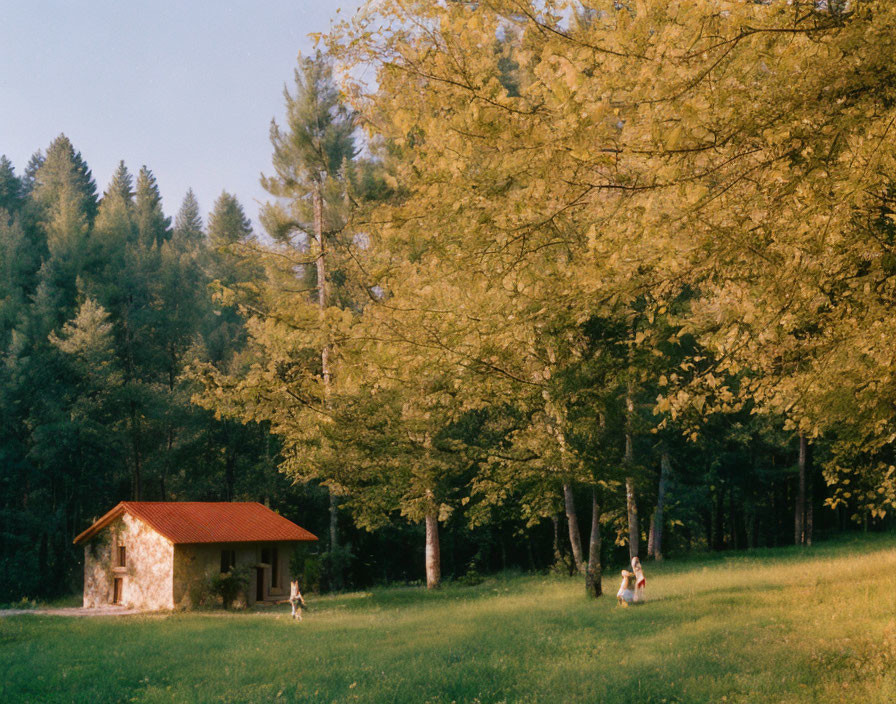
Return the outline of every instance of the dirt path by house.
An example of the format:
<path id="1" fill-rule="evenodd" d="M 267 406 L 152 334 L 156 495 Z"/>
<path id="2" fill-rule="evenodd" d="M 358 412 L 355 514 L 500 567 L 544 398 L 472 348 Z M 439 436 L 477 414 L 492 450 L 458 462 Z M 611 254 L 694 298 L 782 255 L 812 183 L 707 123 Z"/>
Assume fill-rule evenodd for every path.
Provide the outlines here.
<path id="1" fill-rule="evenodd" d="M 143 612 L 137 610 L 112 605 L 94 608 L 73 607 L 57 608 L 11 609 L 0 610 L 0 618 L 4 617 L 22 615 L 44 615 L 76 617 L 121 616 L 142 614 Z"/>

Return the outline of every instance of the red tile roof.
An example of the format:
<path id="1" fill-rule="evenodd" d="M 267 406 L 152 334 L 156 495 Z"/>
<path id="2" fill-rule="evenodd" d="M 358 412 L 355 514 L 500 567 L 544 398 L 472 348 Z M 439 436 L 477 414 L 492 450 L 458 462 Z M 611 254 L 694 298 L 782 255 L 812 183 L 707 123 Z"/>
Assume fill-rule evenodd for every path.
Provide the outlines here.
<path id="1" fill-rule="evenodd" d="M 136 502 L 126 501 L 120 503 L 73 540 L 76 544 L 90 538 L 118 517 L 127 513 L 143 521 L 173 543 L 221 543 L 275 541 L 315 541 L 318 537 L 257 502 Z"/>

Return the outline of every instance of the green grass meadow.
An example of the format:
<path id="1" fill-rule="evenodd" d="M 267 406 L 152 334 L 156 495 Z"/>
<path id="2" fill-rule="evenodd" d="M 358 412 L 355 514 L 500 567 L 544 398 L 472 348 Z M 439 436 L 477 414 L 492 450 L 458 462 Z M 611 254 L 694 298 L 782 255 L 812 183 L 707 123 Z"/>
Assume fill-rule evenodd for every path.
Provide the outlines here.
<path id="1" fill-rule="evenodd" d="M 419 588 L 395 588 L 309 599 L 311 610 L 303 623 L 292 623 L 287 608 L 243 613 L 204 612 L 87 619 L 31 615 L 0 618 L 0 702 L 289 702 L 528 703 L 853 702 L 891 704 L 896 701 L 896 537 L 876 536 L 844 540 L 807 549 L 780 549 L 646 564 L 649 604 L 619 609 L 615 602 L 619 564 L 607 567 L 602 600 L 587 601 L 581 580 L 550 576 L 506 576 L 472 587 L 451 585 L 431 594 Z"/>

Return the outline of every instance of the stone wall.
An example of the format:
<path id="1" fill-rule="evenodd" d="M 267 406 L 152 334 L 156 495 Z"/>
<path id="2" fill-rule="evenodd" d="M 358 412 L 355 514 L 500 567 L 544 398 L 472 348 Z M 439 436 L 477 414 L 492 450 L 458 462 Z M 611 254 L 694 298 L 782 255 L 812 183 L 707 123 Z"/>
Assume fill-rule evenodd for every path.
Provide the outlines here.
<path id="1" fill-rule="evenodd" d="M 83 606 L 89 608 L 110 605 L 113 599 L 112 555 L 111 536 L 108 530 L 103 530 L 84 545 L 84 583 Z"/>
<path id="2" fill-rule="evenodd" d="M 84 607 L 108 606 L 113 600 L 113 584 L 115 578 L 122 578 L 122 604 L 126 607 L 149 610 L 170 609 L 174 606 L 172 589 L 173 579 L 174 547 L 172 543 L 137 518 L 124 514 L 101 531 L 85 545 L 85 570 Z M 126 550 L 126 563 L 123 568 L 117 564 L 118 548 L 122 544 Z"/>
<path id="3" fill-rule="evenodd" d="M 256 603 L 258 566 L 263 566 L 263 595 L 265 600 L 276 600 L 288 598 L 289 592 L 289 564 L 295 545 L 292 541 L 277 543 L 183 544 L 176 545 L 174 552 L 173 598 L 176 608 L 188 608 L 216 602 L 207 590 L 212 577 L 220 572 L 222 550 L 235 550 L 236 568 L 247 569 L 249 578 L 247 591 L 238 601 L 237 605 L 251 605 Z M 263 550 L 278 550 L 278 570 L 280 578 L 278 587 L 272 587 L 272 562 L 261 563 Z"/>
<path id="4" fill-rule="evenodd" d="M 287 598 L 289 594 L 289 563 L 296 543 L 173 544 L 137 518 L 125 514 L 102 530 L 85 545 L 84 582 L 84 606 L 89 608 L 113 604 L 115 578 L 122 578 L 122 605 L 132 608 L 151 610 L 194 607 L 214 604 L 218 601 L 209 591 L 211 578 L 220 572 L 222 550 L 234 550 L 236 555 L 236 566 L 248 572 L 248 588 L 236 605 L 251 605 L 256 602 L 259 568 L 262 572 L 264 601 L 275 601 Z M 121 544 L 126 547 L 126 566 L 117 566 L 118 548 Z M 278 586 L 273 586 L 272 573 L 275 549 L 277 553 Z"/>

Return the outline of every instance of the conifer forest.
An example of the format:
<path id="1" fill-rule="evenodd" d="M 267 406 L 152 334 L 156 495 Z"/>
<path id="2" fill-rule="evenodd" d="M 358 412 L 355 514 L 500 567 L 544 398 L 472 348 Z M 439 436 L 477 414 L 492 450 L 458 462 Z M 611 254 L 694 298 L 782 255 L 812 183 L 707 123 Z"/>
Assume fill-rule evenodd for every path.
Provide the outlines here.
<path id="1" fill-rule="evenodd" d="M 269 196 L 254 227 L 236 193 L 201 205 L 190 190 L 180 203 L 163 203 L 152 165 L 121 163 L 108 184 L 96 183 L 86 154 L 63 133 L 21 165 L 0 157 L 0 603 L 78 593 L 84 556 L 71 540 L 119 501 L 261 501 L 321 538 L 293 558 L 308 591 L 338 591 L 380 584 L 469 580 L 503 570 L 562 572 L 582 581 L 582 595 L 600 596 L 602 570 L 637 555 L 645 562 L 688 553 L 811 544 L 847 531 L 892 531 L 896 484 L 896 5 L 888 0 L 777 0 L 682 2 L 663 0 L 378 0 L 318 38 L 317 53 L 300 57 L 284 91 L 284 118 L 270 123 L 271 163 L 260 179 Z M 245 129 L 265 131 L 270 114 Z"/>

